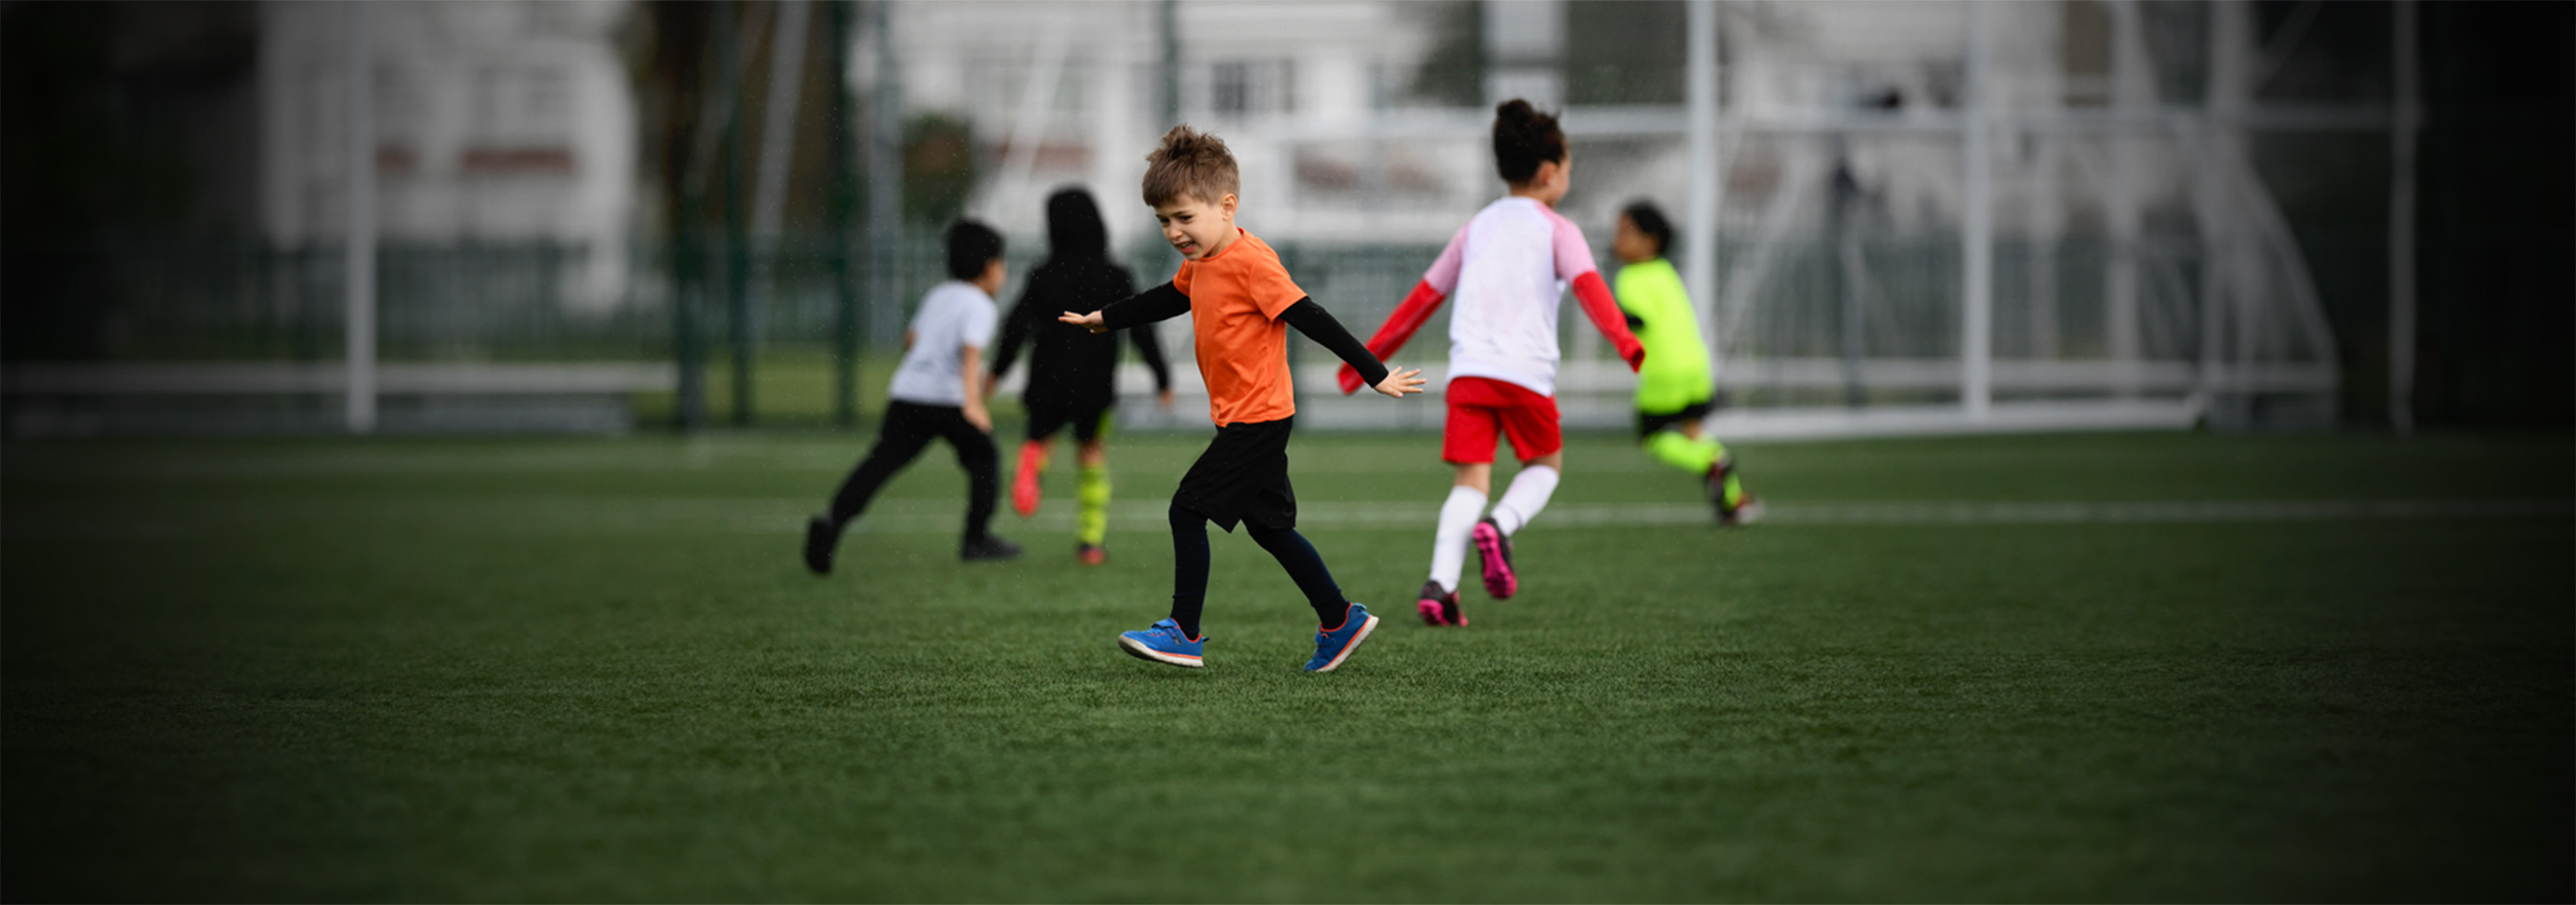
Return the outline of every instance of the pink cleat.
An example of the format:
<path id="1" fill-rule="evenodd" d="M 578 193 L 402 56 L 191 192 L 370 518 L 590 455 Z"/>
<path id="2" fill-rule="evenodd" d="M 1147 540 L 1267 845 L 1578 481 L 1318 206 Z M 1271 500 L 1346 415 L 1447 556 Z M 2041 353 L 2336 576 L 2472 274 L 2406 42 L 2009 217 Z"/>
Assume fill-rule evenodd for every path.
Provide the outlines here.
<path id="1" fill-rule="evenodd" d="M 1473 527 L 1471 538 L 1480 559 L 1483 582 L 1490 595 L 1497 599 L 1509 599 L 1517 591 L 1517 578 L 1512 563 L 1512 547 L 1510 539 L 1500 530 L 1497 522 L 1488 516 Z"/>
<path id="2" fill-rule="evenodd" d="M 1435 581 L 1427 581 L 1420 592 L 1417 607 L 1418 613 L 1427 625 L 1433 627 L 1464 627 L 1469 624 L 1459 606 L 1456 593 L 1442 589 Z"/>
<path id="3" fill-rule="evenodd" d="M 1041 481 L 1048 459 L 1048 445 L 1043 441 L 1025 441 L 1020 451 L 1012 493 L 1012 502 L 1015 511 L 1023 518 L 1034 517 L 1043 496 Z"/>

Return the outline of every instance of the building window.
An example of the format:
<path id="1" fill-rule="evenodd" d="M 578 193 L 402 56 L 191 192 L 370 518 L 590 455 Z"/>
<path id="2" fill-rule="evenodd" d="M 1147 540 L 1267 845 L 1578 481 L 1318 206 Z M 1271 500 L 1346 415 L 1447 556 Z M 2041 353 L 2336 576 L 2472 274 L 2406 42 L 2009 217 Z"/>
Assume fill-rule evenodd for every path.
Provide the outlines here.
<path id="1" fill-rule="evenodd" d="M 1251 112 L 1250 64 L 1238 61 L 1215 64 L 1212 82 L 1212 108 L 1218 114 L 1239 115 Z"/>
<path id="2" fill-rule="evenodd" d="M 552 67 L 540 67 L 527 70 L 524 90 L 526 123 L 532 131 L 559 132 L 569 118 L 570 108 L 568 80 L 562 70 Z"/>
<path id="3" fill-rule="evenodd" d="M 1211 112 L 1219 116 L 1236 117 L 1292 113 L 1294 109 L 1292 62 L 1287 60 L 1231 60 L 1212 63 L 1210 72 L 1208 104 Z"/>
<path id="4" fill-rule="evenodd" d="M 506 128 L 503 101 L 503 88 L 507 73 L 501 66 L 485 65 L 476 68 L 472 77 L 471 98 L 472 118 L 477 132 L 486 136 L 500 135 Z"/>

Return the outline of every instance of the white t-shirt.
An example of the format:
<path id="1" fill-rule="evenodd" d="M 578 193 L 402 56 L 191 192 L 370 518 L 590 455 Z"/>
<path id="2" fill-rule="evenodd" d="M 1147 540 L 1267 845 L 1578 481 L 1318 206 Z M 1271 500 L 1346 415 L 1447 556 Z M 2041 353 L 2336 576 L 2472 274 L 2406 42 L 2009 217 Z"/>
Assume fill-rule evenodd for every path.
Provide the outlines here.
<path id="1" fill-rule="evenodd" d="M 920 405 L 962 406 L 965 400 L 962 372 L 962 347 L 987 348 L 995 330 L 997 314 L 995 301 L 977 286 L 952 279 L 930 289 L 908 327 L 914 339 L 890 383 L 889 398 Z"/>
<path id="2" fill-rule="evenodd" d="M 1560 356 L 1557 325 L 1561 298 L 1570 282 L 1597 267 L 1577 227 L 1547 206 L 1529 198 L 1506 197 L 1489 204 L 1459 230 L 1423 279 L 1453 301 L 1449 376 L 1495 379 L 1553 397 L 1553 381 Z"/>

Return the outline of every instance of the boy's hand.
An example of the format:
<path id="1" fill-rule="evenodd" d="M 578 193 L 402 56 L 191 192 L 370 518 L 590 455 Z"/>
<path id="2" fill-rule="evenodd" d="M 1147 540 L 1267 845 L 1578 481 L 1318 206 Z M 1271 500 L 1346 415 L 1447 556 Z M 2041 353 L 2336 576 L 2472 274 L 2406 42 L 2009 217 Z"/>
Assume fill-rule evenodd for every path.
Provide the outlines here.
<path id="1" fill-rule="evenodd" d="M 1412 393 L 1420 393 L 1425 391 L 1426 381 L 1421 375 L 1420 369 L 1401 369 L 1390 372 L 1386 378 L 1374 387 L 1377 392 L 1390 397 L 1399 398 Z"/>
<path id="2" fill-rule="evenodd" d="M 1076 314 L 1072 312 L 1062 312 L 1058 318 L 1059 322 L 1083 327 L 1090 332 L 1096 334 L 1108 332 L 1101 313 L 1096 311 L 1086 314 Z"/>
<path id="3" fill-rule="evenodd" d="M 992 421 L 989 412 L 980 400 L 971 399 L 963 408 L 962 414 L 965 419 L 983 433 L 990 434 L 992 430 Z"/>

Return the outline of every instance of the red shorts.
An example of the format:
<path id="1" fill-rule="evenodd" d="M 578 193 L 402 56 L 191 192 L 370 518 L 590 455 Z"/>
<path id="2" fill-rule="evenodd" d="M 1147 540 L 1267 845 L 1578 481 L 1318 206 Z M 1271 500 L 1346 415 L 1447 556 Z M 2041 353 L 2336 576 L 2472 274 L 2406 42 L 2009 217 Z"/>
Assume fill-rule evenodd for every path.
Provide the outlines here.
<path id="1" fill-rule="evenodd" d="M 1452 378 L 1446 389 L 1447 414 L 1443 442 L 1442 460 L 1454 464 L 1492 463 L 1498 432 L 1509 440 L 1518 459 L 1525 462 L 1562 450 L 1562 439 L 1556 400 L 1515 384 L 1478 377 Z"/>

